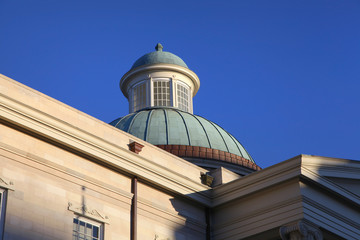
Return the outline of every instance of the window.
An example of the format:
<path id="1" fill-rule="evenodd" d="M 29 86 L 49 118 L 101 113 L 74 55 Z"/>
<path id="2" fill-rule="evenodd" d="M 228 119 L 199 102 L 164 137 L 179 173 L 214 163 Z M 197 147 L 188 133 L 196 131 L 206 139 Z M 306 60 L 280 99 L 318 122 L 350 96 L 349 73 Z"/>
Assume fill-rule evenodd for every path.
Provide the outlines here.
<path id="1" fill-rule="evenodd" d="M 4 231 L 5 216 L 6 198 L 6 190 L 2 189 L 0 189 L 0 239 L 2 239 Z"/>
<path id="2" fill-rule="evenodd" d="M 183 85 L 179 84 L 177 84 L 177 96 L 178 108 L 181 110 L 189 112 L 189 88 Z"/>
<path id="3" fill-rule="evenodd" d="M 153 86 L 154 84 L 154 106 L 171 106 L 170 95 L 170 81 L 154 81 Z"/>
<path id="4" fill-rule="evenodd" d="M 146 107 L 146 85 L 145 83 L 141 83 L 133 88 L 133 106 L 134 112 Z"/>
<path id="5" fill-rule="evenodd" d="M 102 233 L 101 224 L 81 217 L 78 217 L 73 219 L 73 240 L 99 240 L 103 239 L 102 237 Z"/>

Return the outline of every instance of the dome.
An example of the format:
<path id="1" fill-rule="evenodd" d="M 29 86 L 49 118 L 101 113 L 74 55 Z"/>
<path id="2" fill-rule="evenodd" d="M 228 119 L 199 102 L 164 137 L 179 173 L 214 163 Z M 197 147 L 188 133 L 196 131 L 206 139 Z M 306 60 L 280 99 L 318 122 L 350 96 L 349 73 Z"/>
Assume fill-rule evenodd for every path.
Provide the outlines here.
<path id="1" fill-rule="evenodd" d="M 136 61 L 131 68 L 132 69 L 144 65 L 152 64 L 163 63 L 178 65 L 183 67 L 188 68 L 188 67 L 183 60 L 179 57 L 169 52 L 166 52 L 162 51 L 163 47 L 159 42 L 155 47 L 156 51 L 148 53 L 144 55 L 137 60 Z"/>
<path id="2" fill-rule="evenodd" d="M 200 116 L 195 115 L 173 108 L 150 108 L 139 111 L 117 119 L 110 123 L 117 128 L 129 133 L 135 136 L 172 153 L 180 157 L 199 158 L 205 159 L 220 160 L 247 167 L 253 169 L 258 170 L 259 168 L 240 142 L 234 137 L 218 125 Z"/>

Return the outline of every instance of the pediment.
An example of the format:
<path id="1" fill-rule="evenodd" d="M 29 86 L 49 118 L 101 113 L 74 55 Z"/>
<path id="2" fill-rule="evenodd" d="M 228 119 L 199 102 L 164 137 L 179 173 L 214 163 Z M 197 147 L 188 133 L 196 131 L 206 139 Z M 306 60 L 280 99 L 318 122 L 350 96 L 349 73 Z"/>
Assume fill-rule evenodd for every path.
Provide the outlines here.
<path id="1" fill-rule="evenodd" d="M 328 179 L 336 184 L 341 187 L 355 194 L 360 197 L 360 181 L 359 179 L 347 178 L 328 177 L 327 177 L 327 179 Z M 360 176 L 360 173 L 359 174 Z"/>

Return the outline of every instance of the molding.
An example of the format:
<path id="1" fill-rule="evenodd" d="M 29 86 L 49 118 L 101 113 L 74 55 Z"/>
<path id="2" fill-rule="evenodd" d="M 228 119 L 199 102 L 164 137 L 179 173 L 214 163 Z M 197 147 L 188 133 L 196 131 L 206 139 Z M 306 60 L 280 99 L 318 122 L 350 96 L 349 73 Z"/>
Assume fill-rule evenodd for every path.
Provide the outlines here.
<path id="1" fill-rule="evenodd" d="M 205 205 L 211 205 L 211 199 L 208 191 L 210 188 L 201 184 L 200 179 L 193 179 L 187 176 L 158 164 L 149 159 L 137 154 L 131 152 L 125 146 L 121 146 L 113 142 L 109 142 L 100 136 L 96 136 L 78 126 L 57 118 L 16 100 L 4 94 L 6 91 L 6 85 L 13 84 L 10 79 L 6 79 L 1 76 L 0 80 L 5 80 L 3 91 L 0 94 L 0 120 L 19 129 L 37 137 L 41 137 L 50 143 L 72 150 L 76 154 L 86 155 L 88 159 L 95 159 L 103 164 L 139 177 L 144 180 L 160 187 L 179 194 L 184 195 Z M 104 128 L 105 133 L 109 132 L 114 135 L 118 134 L 120 139 L 126 137 L 129 141 L 134 139 L 144 145 L 154 150 L 158 148 L 137 138 L 78 111 L 72 109 L 66 105 L 56 101 L 52 101 L 52 105 L 54 104 L 64 106 L 70 110 L 74 110 L 71 114 L 76 112 L 92 123 L 99 124 L 99 127 Z M 42 95 L 32 89 L 26 89 L 39 96 L 37 101 L 46 101 L 53 100 L 48 96 L 45 100 Z M 182 162 L 185 164 L 193 165 L 184 160 L 168 154 L 169 160 Z M 24 96 L 24 102 L 32 100 L 31 96 Z M 19 87 L 26 88 L 22 85 L 15 82 Z M 199 176 L 202 168 L 197 167 L 199 170 Z M 164 154 L 160 149 L 159 154 Z M 64 115 L 70 115 L 67 111 Z"/>
<path id="2" fill-rule="evenodd" d="M 133 194 L 118 188 L 116 188 L 105 183 L 88 176 L 86 177 L 80 177 L 84 175 L 73 170 L 62 166 L 44 159 L 43 158 L 26 153 L 19 149 L 14 148 L 6 145 L 0 142 L 0 149 L 9 153 L 26 159 L 33 162 L 52 169 L 57 171 L 60 173 L 88 183 L 105 190 L 118 195 L 115 199 L 124 203 L 129 204 L 133 196 Z M 33 164 L 28 164 L 23 162 L 16 159 L 11 156 L 6 156 L 0 152 L 0 156 L 4 156 L 5 158 L 10 159 L 14 161 L 19 162 L 32 168 L 34 168 L 40 171 L 44 171 Z M 82 185 L 75 181 L 74 180 L 66 179 L 58 174 L 53 174 L 47 171 L 47 173 L 67 181 L 71 182 L 75 184 Z M 105 196 L 112 198 L 115 198 L 109 194 L 101 193 Z M 99 191 L 92 188 L 93 191 L 99 192 Z"/>
<path id="3" fill-rule="evenodd" d="M 305 167 L 301 167 L 301 178 L 309 180 L 322 188 L 327 190 L 327 192 L 329 192 L 346 199 L 359 207 L 360 207 L 360 197 L 357 195 L 344 188 L 325 177 L 324 177 L 309 169 Z"/>
<path id="4" fill-rule="evenodd" d="M 0 177 L 0 188 L 1 188 L 14 191 L 14 185 L 13 181 L 8 180 L 2 177 Z"/>
<path id="5" fill-rule="evenodd" d="M 301 204 L 302 198 L 303 197 L 299 196 L 297 197 L 280 202 L 277 204 L 273 205 L 270 207 L 263 208 L 259 208 L 255 211 L 250 213 L 251 214 L 243 214 L 242 213 L 241 218 L 219 224 L 216 226 L 221 228 L 230 226 L 235 224 L 240 223 L 246 219 L 247 221 L 251 219 L 255 219 L 260 216 L 270 213 L 274 211 L 278 211 L 282 209 L 286 209 L 290 206 L 294 206 L 297 204 Z M 256 220 L 253 221 L 256 222 Z"/>
<path id="6" fill-rule="evenodd" d="M 263 169 L 245 176 L 226 184 L 218 186 L 213 189 L 213 206 L 217 206 L 259 191 L 270 187 L 289 180 L 300 177 L 301 171 L 301 158 L 302 157 L 298 156 L 265 169 Z"/>
<path id="7" fill-rule="evenodd" d="M 184 157 L 186 160 L 194 164 L 202 167 L 206 169 L 210 168 L 214 169 L 218 169 L 219 167 L 219 163 L 220 163 L 222 168 L 226 169 L 231 172 L 238 175 L 243 176 L 247 175 L 254 172 L 255 171 L 248 168 L 239 166 L 235 164 L 222 161 L 221 162 L 217 160 L 207 159 L 206 160 L 202 159 L 190 158 Z"/>
<path id="8" fill-rule="evenodd" d="M 177 156 L 189 158 L 191 162 L 191 158 L 196 158 L 196 160 L 200 159 L 210 159 L 219 162 L 220 167 L 224 161 L 237 167 L 240 166 L 256 171 L 261 169 L 256 163 L 242 157 L 233 153 L 211 148 L 197 146 L 181 145 L 154 145 Z"/>
<path id="9" fill-rule="evenodd" d="M 311 199 L 307 197 L 303 197 L 303 202 L 304 214 L 305 218 L 317 223 L 318 226 L 322 227 L 331 231 L 341 236 L 346 235 L 346 238 L 350 238 L 359 239 L 360 235 L 359 228 L 360 230 L 360 225 L 357 220 L 355 215 L 353 219 L 347 218 L 349 217 L 343 215 L 342 212 L 337 212 L 323 205 L 318 202 Z M 307 209 L 308 213 L 305 213 Z M 323 202 L 326 203 L 326 201 Z"/>
<path id="10" fill-rule="evenodd" d="M 71 202 L 69 202 L 68 205 L 68 210 L 73 212 L 81 216 L 84 216 L 100 222 L 109 224 L 109 220 L 108 216 L 102 213 L 101 213 L 97 210 L 86 205 L 79 204 L 75 204 Z"/>
<path id="11" fill-rule="evenodd" d="M 308 169 L 312 171 L 318 172 L 320 176 L 327 177 L 333 177 L 351 179 L 360 179 L 360 162 L 355 160 L 343 159 L 326 157 L 310 155 L 302 155 L 302 165 Z"/>
<path id="12" fill-rule="evenodd" d="M 159 219 L 152 217 L 155 216 L 162 218 L 163 217 L 159 212 L 169 216 L 168 220 L 174 223 L 178 224 L 183 227 L 185 226 L 190 228 L 198 232 L 202 233 L 204 232 L 206 228 L 206 224 L 191 217 L 187 216 L 179 215 L 179 213 L 177 212 L 171 212 L 168 210 L 164 210 L 161 206 L 157 206 L 153 203 L 141 197 L 138 197 L 138 204 L 139 202 L 138 208 L 145 212 L 149 213 L 154 220 L 158 220 Z M 143 205 L 149 208 L 153 209 L 158 212 L 150 211 L 140 205 Z"/>
<path id="13" fill-rule="evenodd" d="M 357 195 L 338 185 L 332 181 L 314 172 L 315 168 L 308 169 L 308 164 L 307 155 L 300 155 L 280 163 L 245 176 L 226 184 L 215 187 L 213 191 L 213 200 L 214 198 L 213 206 L 217 206 L 227 202 L 259 191 L 264 189 L 292 179 L 297 178 L 301 181 L 307 180 L 320 187 L 330 193 L 336 194 L 338 197 L 340 196 L 348 201 L 350 201 L 357 206 L 360 206 L 360 197 Z M 320 170 L 323 166 L 321 163 L 321 156 L 316 168 Z M 333 164 L 345 161 L 339 158 L 339 162 L 335 161 L 338 159 L 332 159 Z M 317 162 L 317 158 L 312 158 L 312 163 Z M 352 161 L 352 163 L 359 166 L 358 161 Z"/>
<path id="14" fill-rule="evenodd" d="M 240 239 L 263 232 L 280 226 L 290 221 L 293 221 L 302 218 L 301 209 L 301 196 L 299 196 L 279 203 L 268 207 L 258 208 L 257 210 L 247 214 L 243 214 L 237 218 L 234 218 L 233 220 L 214 225 L 213 226 L 215 230 L 213 235 L 222 239 Z M 238 206 L 241 206 L 241 203 L 238 203 Z M 227 207 L 235 207 L 230 205 Z"/>
<path id="15" fill-rule="evenodd" d="M 322 233 L 319 228 L 313 226 L 302 220 L 290 225 L 280 227 L 279 232 L 282 240 L 323 240 L 323 236 Z"/>

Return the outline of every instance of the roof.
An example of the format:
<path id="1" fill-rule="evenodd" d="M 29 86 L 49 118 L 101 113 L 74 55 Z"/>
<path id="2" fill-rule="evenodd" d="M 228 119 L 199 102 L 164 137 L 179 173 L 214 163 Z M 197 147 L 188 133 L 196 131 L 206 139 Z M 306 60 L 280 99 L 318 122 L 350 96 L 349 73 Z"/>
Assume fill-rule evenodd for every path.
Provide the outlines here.
<path id="1" fill-rule="evenodd" d="M 166 52 L 162 51 L 163 47 L 159 42 L 155 47 L 156 51 L 148 53 L 144 55 L 137 60 L 135 62 L 131 68 L 132 69 L 144 65 L 152 64 L 163 63 L 178 65 L 183 67 L 188 68 L 188 67 L 184 61 L 179 57 L 169 52 Z"/>
<path id="2" fill-rule="evenodd" d="M 204 147 L 210 149 L 215 149 L 234 154 L 253 162 L 253 160 L 239 141 L 233 136 L 218 125 L 200 116 L 195 115 L 173 108 L 150 108 L 139 111 L 117 119 L 110 123 L 110 124 L 139 138 L 156 145 L 183 145 Z"/>

